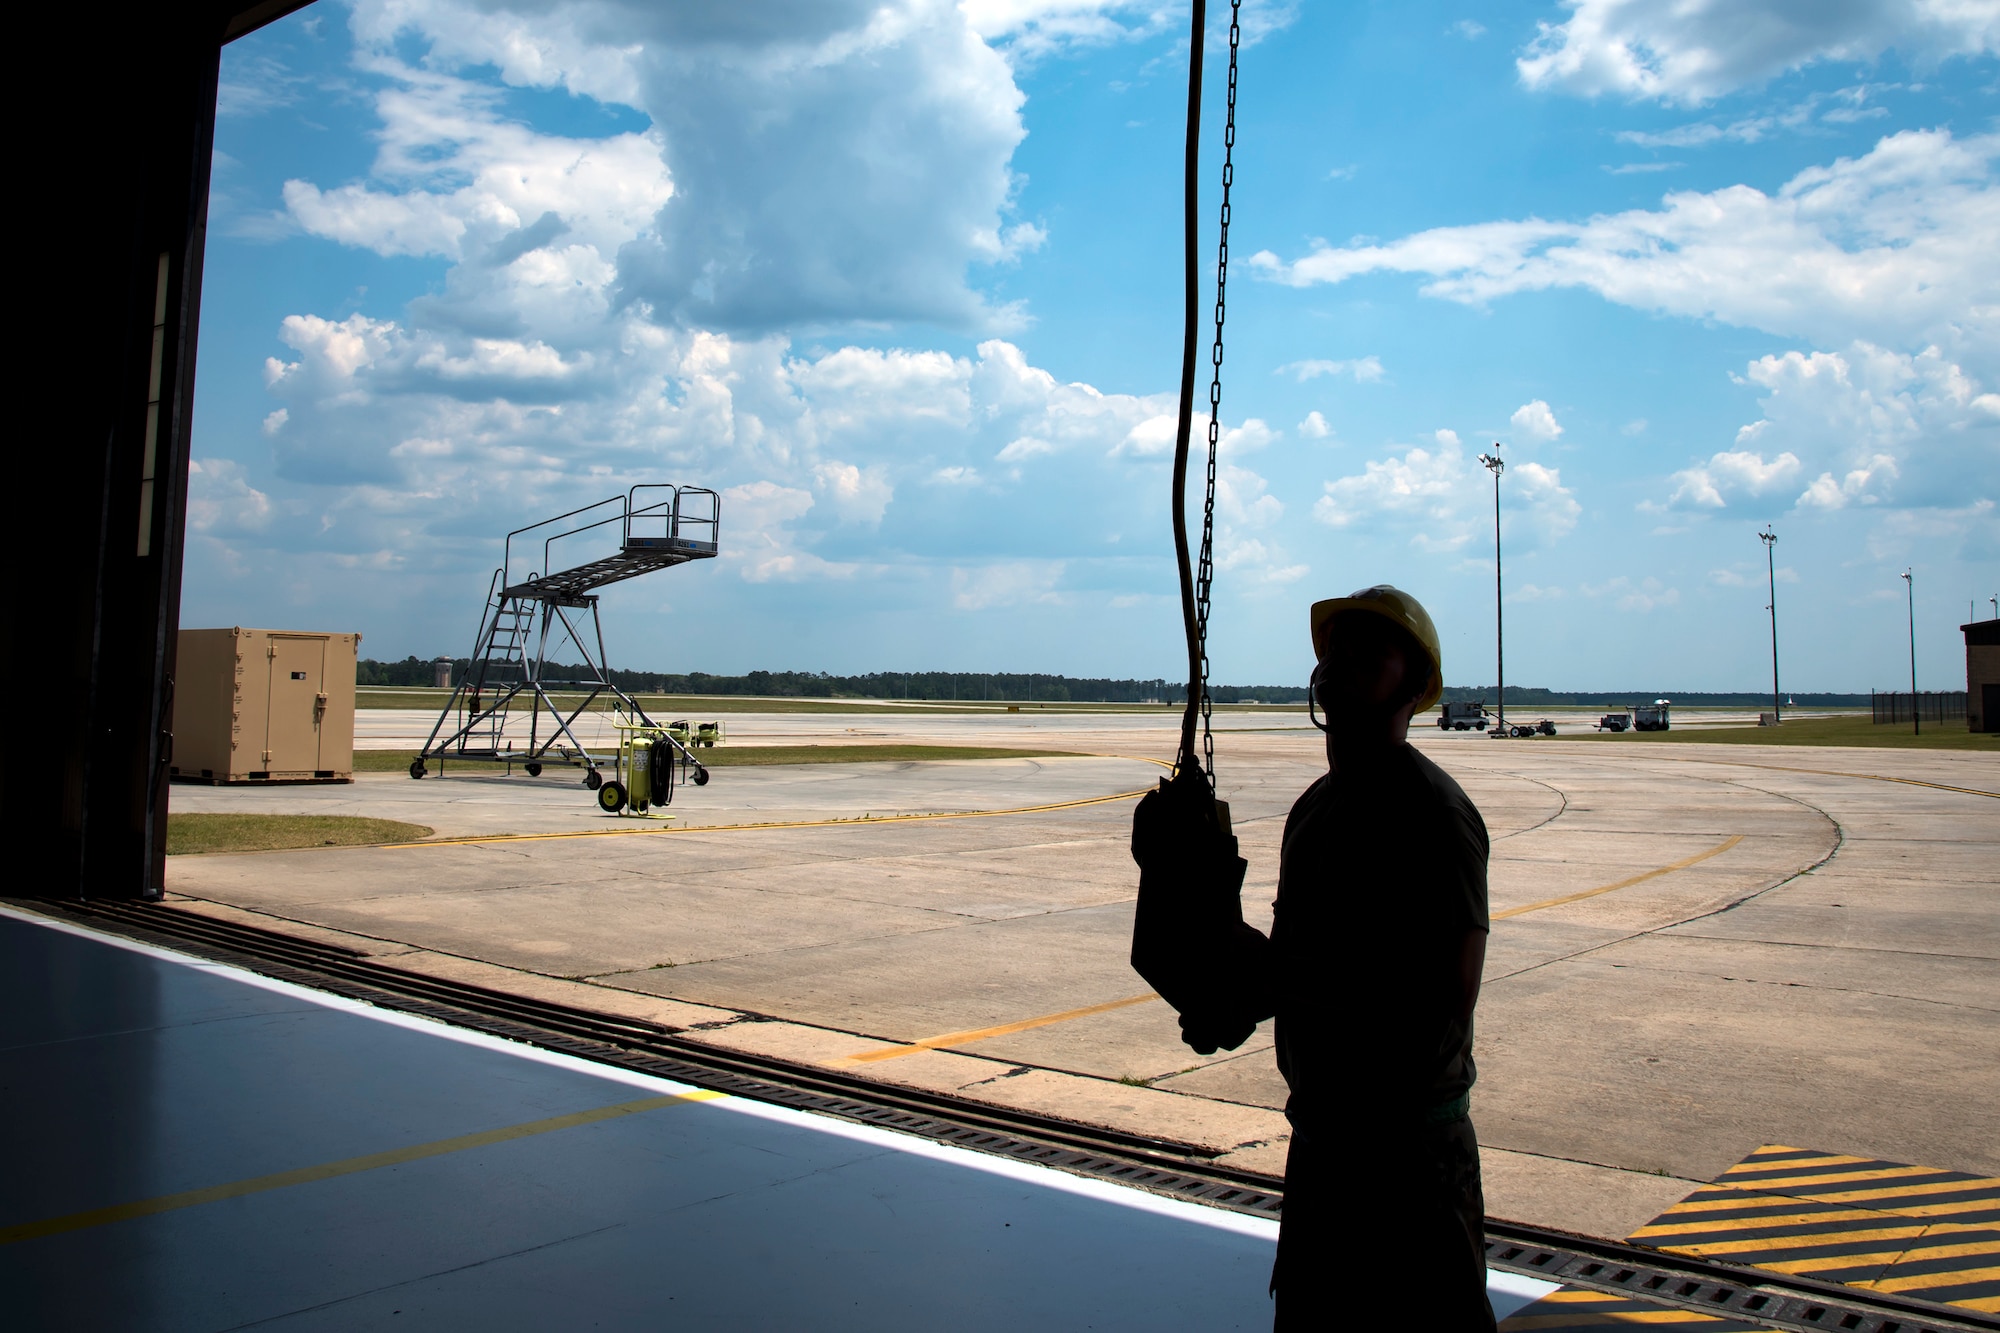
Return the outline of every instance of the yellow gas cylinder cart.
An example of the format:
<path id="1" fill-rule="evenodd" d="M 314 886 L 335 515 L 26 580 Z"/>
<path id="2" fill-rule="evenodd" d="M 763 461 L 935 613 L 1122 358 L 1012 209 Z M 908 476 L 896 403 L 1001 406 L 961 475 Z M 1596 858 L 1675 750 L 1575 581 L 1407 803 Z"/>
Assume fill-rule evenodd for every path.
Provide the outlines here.
<path id="1" fill-rule="evenodd" d="M 622 720 L 613 722 L 620 736 L 613 777 L 597 788 L 597 802 L 606 813 L 646 815 L 651 807 L 670 804 L 675 786 L 690 780 L 697 786 L 707 785 L 710 771 L 698 761 L 674 725 L 662 726 L 645 722 Z M 678 730 L 685 733 L 685 724 L 679 724 Z"/>

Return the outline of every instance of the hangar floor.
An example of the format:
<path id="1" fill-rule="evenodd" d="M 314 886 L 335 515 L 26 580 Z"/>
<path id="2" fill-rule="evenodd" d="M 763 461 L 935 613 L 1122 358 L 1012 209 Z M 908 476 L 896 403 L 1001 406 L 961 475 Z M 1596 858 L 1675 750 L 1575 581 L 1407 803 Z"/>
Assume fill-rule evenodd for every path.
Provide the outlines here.
<path id="1" fill-rule="evenodd" d="M 11 1326 L 42 1329 L 781 1329 L 1268 1328 L 1273 1223 L 667 1082 L 398 1015 L 155 949 L 0 910 L 0 1072 L 10 1167 L 0 1178 L 0 1280 Z M 1490 1291 L 1502 1317 L 1554 1289 L 1547 1282 L 1495 1273 Z M 1394 1316 L 1375 1280 L 1357 1274 L 1356 1300 L 1420 1327 L 1420 1304 Z"/>
<path id="2" fill-rule="evenodd" d="M 673 826 L 601 818 L 571 776 L 366 780 L 345 788 L 175 789 L 175 808 L 367 813 L 424 823 L 468 842 L 173 859 L 168 886 L 188 907 L 344 944 L 388 964 L 665 1023 L 716 1045 L 865 1070 L 875 1076 L 1186 1142 L 1251 1169 L 1278 1170 L 1284 1149 L 1283 1092 L 1264 1035 L 1231 1055 L 1195 1058 L 1125 964 L 1133 878 L 1125 847 L 1130 801 L 1173 745 L 1165 729 L 1090 715 L 964 720 L 866 718 L 881 740 L 1021 744 L 1094 752 L 1095 758 L 730 769 L 676 801 Z M 1417 741 L 1467 787 L 1492 828 L 1495 927 L 1480 1010 L 1475 1108 L 1495 1215 L 1596 1235 L 1625 1235 L 1768 1143 L 2000 1176 L 2000 876 L 2000 762 L 1980 754 L 1489 741 L 1470 732 Z M 1253 868 L 1244 898 L 1254 920 L 1269 900 L 1284 810 L 1320 767 L 1311 733 L 1237 726 L 1218 734 L 1219 769 Z M 785 715 L 769 725 L 846 741 L 859 720 Z"/>

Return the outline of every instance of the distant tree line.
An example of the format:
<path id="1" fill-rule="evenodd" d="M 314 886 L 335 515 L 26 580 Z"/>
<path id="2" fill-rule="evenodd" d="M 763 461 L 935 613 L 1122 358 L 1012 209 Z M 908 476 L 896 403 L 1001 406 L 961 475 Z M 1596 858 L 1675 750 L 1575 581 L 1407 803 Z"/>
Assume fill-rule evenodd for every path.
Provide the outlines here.
<path id="1" fill-rule="evenodd" d="M 882 672 L 854 675 L 793 671 L 754 671 L 743 675 L 679 674 L 613 669 L 608 675 L 619 688 L 632 693 L 803 698 L 853 697 L 883 700 L 1125 703 L 1185 701 L 1185 685 L 1159 679 L 1074 678 L 1050 673 Z M 427 688 L 435 683 L 435 661 L 412 656 L 395 663 L 364 659 L 357 664 L 358 685 Z M 1217 703 L 1304 703 L 1306 690 L 1300 686 L 1211 686 L 1211 697 Z M 589 674 L 584 666 L 548 663 L 545 680 L 579 679 Z M 472 667 L 469 659 L 459 657 L 452 662 L 452 681 L 461 681 Z"/>
<path id="2" fill-rule="evenodd" d="M 851 675 L 793 671 L 753 671 L 743 675 L 675 674 L 614 669 L 608 674 L 618 687 L 630 693 L 805 698 L 853 698 L 939 702 L 962 701 L 1118 703 L 1184 702 L 1185 685 L 1159 679 L 1076 678 L 1045 673 L 887 672 Z M 1684 705 L 1749 706 L 1770 703 L 1768 692 L 1698 693 L 1664 691 L 1564 692 L 1510 685 L 1505 694 L 1508 706 L 1620 706 L 1666 697 Z M 393 663 L 364 658 L 357 664 L 358 685 L 427 688 L 435 684 L 435 660 L 412 656 Z M 1304 704 L 1305 686 L 1210 686 L 1210 696 L 1215 703 Z M 1867 694 L 1812 693 L 1787 696 L 1803 707 L 1862 706 L 1870 702 Z M 1446 701 L 1497 701 L 1492 687 L 1454 686 L 1443 691 Z M 544 677 L 551 680 L 581 679 L 589 673 L 584 666 L 549 664 Z M 472 663 L 460 657 L 452 662 L 452 681 L 463 681 Z"/>

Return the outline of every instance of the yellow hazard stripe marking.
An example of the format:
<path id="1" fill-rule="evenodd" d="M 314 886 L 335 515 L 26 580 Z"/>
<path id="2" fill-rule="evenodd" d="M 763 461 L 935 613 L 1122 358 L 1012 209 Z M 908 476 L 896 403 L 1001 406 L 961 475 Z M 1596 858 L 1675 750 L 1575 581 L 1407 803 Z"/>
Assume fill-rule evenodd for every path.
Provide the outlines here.
<path id="1" fill-rule="evenodd" d="M 1982 1190 L 1989 1196 L 1983 1201 L 1946 1202 L 1942 1204 L 1918 1203 L 1908 1210 L 1936 1207 L 1958 1208 L 1964 1206 L 2000 1206 L 2000 1178 L 1961 1179 L 1859 1190 L 1830 1192 L 1814 1191 L 1813 1198 L 1831 1202 L 1862 1202 L 1868 1200 L 1888 1200 L 1906 1197 L 1919 1199 L 1926 1195 L 1963 1191 Z"/>
<path id="2" fill-rule="evenodd" d="M 830 1063 L 870 1063 L 893 1059 L 927 1050 L 951 1047 L 1109 1012 L 1158 999 L 1157 993 L 1148 993 L 1062 1012 L 1000 1025 L 939 1035 L 908 1044 L 873 1049 L 841 1057 Z"/>
<path id="3" fill-rule="evenodd" d="M 1665 866 L 1630 877 L 1608 885 L 1556 898 L 1491 913 L 1490 920 L 1506 919 L 1579 901 L 1635 885 L 1692 866 L 1729 850 L 1741 842 L 1745 835 L 1734 835 L 1715 847 Z"/>
<path id="4" fill-rule="evenodd" d="M 587 1125 L 667 1107 L 718 1099 L 727 1095 L 704 1089 L 681 1094 L 652 1097 L 480 1132 L 132 1202 L 78 1212 L 0 1228 L 0 1245 L 24 1241 L 344 1176 Z"/>
<path id="5" fill-rule="evenodd" d="M 1820 1271 L 1877 1264 L 1887 1267 L 1897 1264 L 2000 1254 L 2000 1236 L 1996 1240 L 1952 1245 L 1922 1245 L 1855 1254 L 1832 1256 L 1823 1255 L 1803 1259 L 1766 1262 L 1757 1266 L 1780 1272 L 1806 1274 Z"/>
<path id="6" fill-rule="evenodd" d="M 1718 1238 L 1777 1227 L 1889 1219 L 1896 1215 L 1874 1210 L 1817 1211 L 1764 1214 L 1746 1218 L 1722 1220 L 1691 1218 L 1684 1222 L 1668 1222 L 1681 1216 L 1671 1209 L 1663 1218 L 1632 1233 L 1630 1238 L 1635 1240 L 1674 1236 L 1714 1236 Z M 1771 1238 L 1763 1243 L 1778 1244 L 1800 1241 L 1800 1237 Z M 1790 1200 L 1790 1205 L 1796 1209 L 1798 1201 Z"/>
<path id="7" fill-rule="evenodd" d="M 1746 1168 L 1733 1168 L 1717 1179 L 1717 1184 L 1749 1189 L 1766 1189 L 1792 1191 L 1804 1186 L 1887 1180 L 1904 1178 L 1947 1175 L 1951 1173 L 1934 1168 L 1894 1166 L 1869 1170 L 1831 1173 L 1815 1172 L 1777 1177 L 1766 1176 L 1753 1180 L 1732 1177 L 1735 1172 Z"/>
<path id="8" fill-rule="evenodd" d="M 1610 1327 L 1625 1325 L 1672 1325 L 1722 1322 L 1712 1317 L 1692 1312 L 1667 1309 L 1621 1311 L 1572 1311 L 1558 1314 L 1513 1316 L 1499 1325 L 1502 1330 L 1562 1329 L 1597 1326 Z M 1553 1300 L 1553 1295 L 1542 1300 Z"/>
<path id="9" fill-rule="evenodd" d="M 1963 1285 L 1978 1282 L 2000 1280 L 2000 1265 L 1980 1268 L 1959 1270 L 1901 1277 L 1892 1276 L 1870 1282 L 1851 1284 L 1886 1292 L 1903 1292 Z"/>
<path id="10" fill-rule="evenodd" d="M 1818 1196 L 1789 1195 L 1778 1191 L 1755 1191 L 1747 1186 L 1731 1188 L 1725 1197 L 1710 1195 L 1691 1199 L 1675 1205 L 1650 1225 L 1660 1224 L 1668 1219 L 1714 1212 L 1755 1208 L 1772 1210 L 1798 1207 L 1802 1200 L 1818 1202 Z M 1756 1224 L 1746 1220 L 1743 1225 Z"/>
<path id="11" fill-rule="evenodd" d="M 1783 1145 L 1764 1145 L 1728 1170 L 1735 1171 L 1773 1167 L 1800 1167 L 1836 1163 L 1856 1164 L 1880 1160 L 1872 1158 L 1837 1154 L 1818 1153 Z M 1782 1156 L 1782 1161 L 1772 1161 Z"/>
<path id="12" fill-rule="evenodd" d="M 1931 1229 L 1914 1222 L 1907 1225 L 1803 1235 L 1732 1240 L 1718 1239 L 1714 1241 L 1683 1239 L 1659 1247 L 1673 1251 L 1698 1255 L 1741 1254 L 1762 1251 L 1799 1251 L 1827 1245 L 1884 1240 L 1916 1239 Z"/>
<path id="13" fill-rule="evenodd" d="M 1849 1204 L 1852 1210 L 1818 1212 L 1806 1216 L 1830 1220 L 1850 1216 L 1902 1216 L 1923 1219 L 1944 1219 L 1963 1213 L 2000 1210 L 2000 1200 L 1991 1196 L 1948 1203 L 1897 1203 L 1894 1199 L 1873 1201 L 1875 1206 L 1863 1208 L 1864 1201 L 1813 1193 L 1752 1192 L 1745 1189 L 1740 1198 L 1707 1197 L 1679 1203 L 1649 1224 L 1652 1228 L 1683 1220 L 1699 1224 L 1706 1215 L 1727 1211 L 1745 1214 L 1735 1218 L 1711 1218 L 1704 1225 L 1723 1230 L 1775 1225 L 1771 1215 L 1783 1209 L 1797 1209 L 1802 1203 Z M 1982 1224 L 1978 1221 L 1963 1224 L 1976 1227 Z"/>
<path id="14" fill-rule="evenodd" d="M 378 845 L 377 850 L 394 850 L 446 846 L 458 846 L 531 841 L 649 835 L 653 836 L 827 827 L 845 827 L 904 822 L 933 821 L 1010 816 L 1049 812 L 1134 799 L 1146 795 L 1148 788 L 1063 802 L 994 810 L 917 813 L 784 822 L 780 821 L 722 825 L 600 829 L 562 832 L 475 836 Z"/>

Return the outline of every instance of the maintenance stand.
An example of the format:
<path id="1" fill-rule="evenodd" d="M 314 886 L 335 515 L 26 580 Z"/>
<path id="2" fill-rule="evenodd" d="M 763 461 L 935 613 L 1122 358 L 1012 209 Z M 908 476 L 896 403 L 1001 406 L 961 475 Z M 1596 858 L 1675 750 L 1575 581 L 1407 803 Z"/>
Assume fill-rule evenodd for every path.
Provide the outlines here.
<path id="1" fill-rule="evenodd" d="M 603 762 L 577 737 L 572 724 L 604 694 L 614 695 L 614 706 L 649 728 L 655 725 L 637 701 L 612 684 L 606 664 L 596 589 L 662 569 L 717 555 L 720 499 L 712 489 L 667 485 L 636 485 L 625 493 L 512 532 L 506 539 L 502 566 L 493 574 L 469 670 L 451 695 L 421 753 L 408 767 L 412 779 L 424 777 L 429 759 L 521 760 L 529 776 L 539 776 L 546 761 L 584 767 L 584 786 L 601 788 Z M 550 636 L 556 629 L 583 657 L 585 676 L 571 681 L 545 676 Z M 526 749 L 516 750 L 505 736 L 510 711 L 524 695 L 530 711 Z M 514 582 L 513 541 L 523 540 L 525 562 L 536 538 L 544 543 L 539 569 Z M 601 549 L 615 527 L 618 549 L 556 570 L 558 560 Z M 706 771 L 683 743 L 669 737 L 683 764 L 698 769 L 696 781 L 706 781 Z M 551 694 L 552 686 L 585 696 L 565 713 Z M 560 556 L 554 546 L 575 538 Z"/>

